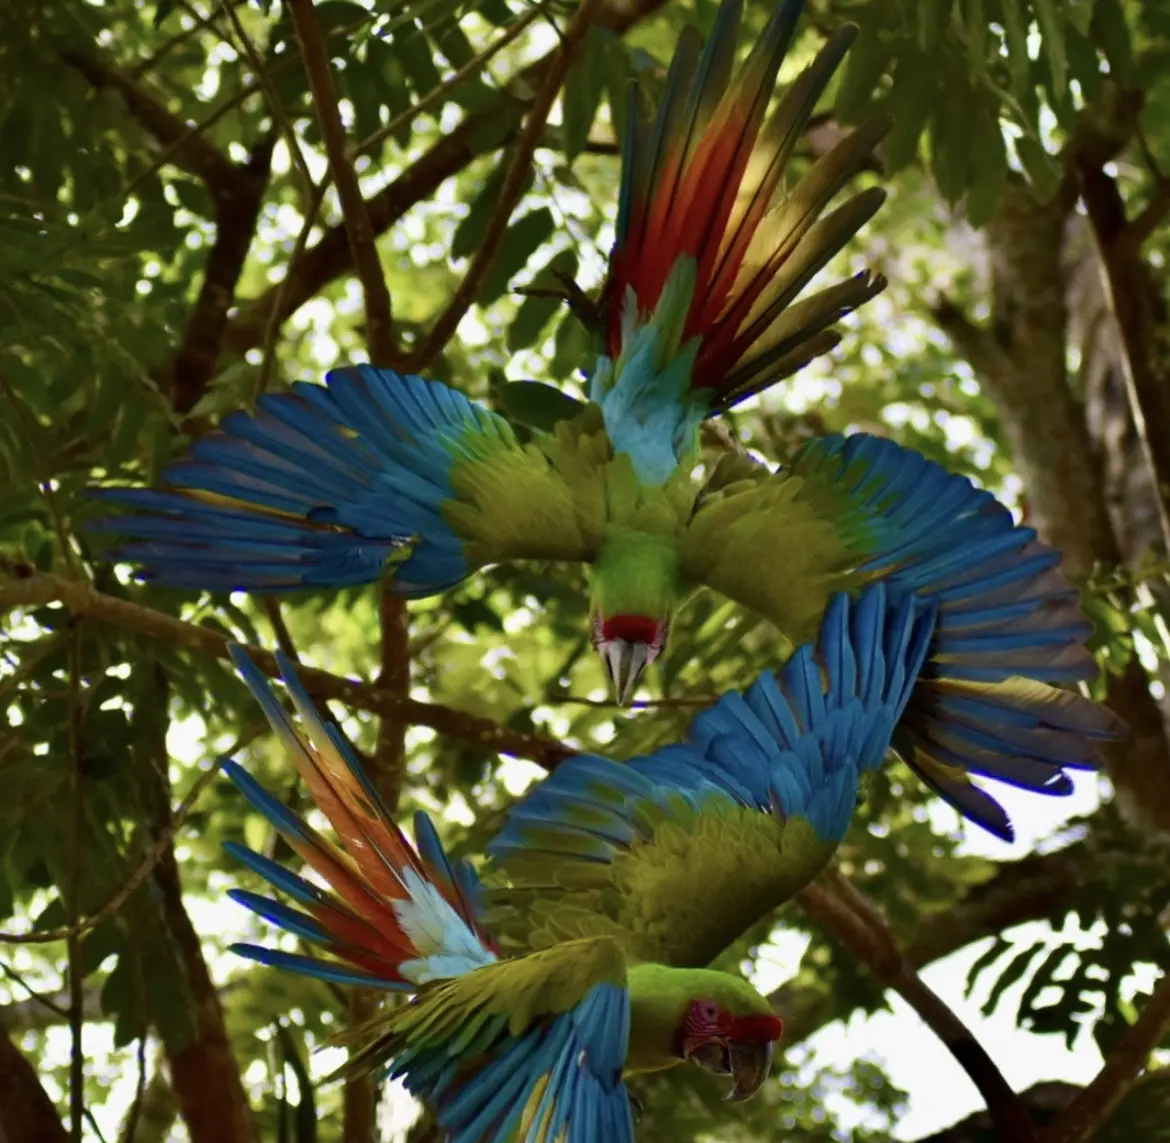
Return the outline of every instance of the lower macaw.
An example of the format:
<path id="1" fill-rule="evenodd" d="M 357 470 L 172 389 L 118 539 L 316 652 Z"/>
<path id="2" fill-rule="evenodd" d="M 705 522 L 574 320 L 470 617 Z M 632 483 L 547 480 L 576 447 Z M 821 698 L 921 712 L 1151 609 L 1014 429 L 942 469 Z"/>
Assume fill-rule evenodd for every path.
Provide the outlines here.
<path id="1" fill-rule="evenodd" d="M 299 731 L 241 648 L 232 655 L 349 855 L 341 854 L 232 762 L 226 773 L 331 889 L 327 891 L 244 847 L 228 844 L 235 856 L 301 908 L 239 890 L 232 897 L 267 920 L 334 955 L 329 959 L 244 944 L 232 947 L 251 959 L 332 981 L 414 994 L 359 1031 L 345 1069 L 401 1077 L 409 1091 L 429 1102 L 452 1143 L 503 1143 L 516 1137 L 587 1143 L 633 1143 L 633 1129 L 625 1077 L 690 1062 L 733 1078 L 732 1098 L 747 1098 L 765 1081 L 782 1024 L 762 994 L 734 975 L 704 967 L 735 939 L 813 879 L 842 841 L 852 817 L 862 775 L 881 765 L 920 671 L 945 654 L 938 635 L 939 604 L 878 583 L 854 599 L 840 593 L 831 599 L 816 644 L 803 644 L 778 672 L 765 672 L 747 692 L 727 694 L 696 719 L 685 742 L 623 764 L 590 754 L 570 758 L 515 806 L 488 850 L 501 883 L 486 896 L 469 864 L 449 862 L 426 815 L 415 815 L 416 850 L 399 830 L 342 735 L 319 717 L 286 658 L 277 658 L 305 729 Z M 1012 710 L 989 702 L 956 710 L 955 721 L 982 736 L 984 752 L 1012 751 L 1020 726 Z M 1054 739 L 1045 759 L 1058 772 L 1085 764 L 1081 752 L 1065 758 Z"/>

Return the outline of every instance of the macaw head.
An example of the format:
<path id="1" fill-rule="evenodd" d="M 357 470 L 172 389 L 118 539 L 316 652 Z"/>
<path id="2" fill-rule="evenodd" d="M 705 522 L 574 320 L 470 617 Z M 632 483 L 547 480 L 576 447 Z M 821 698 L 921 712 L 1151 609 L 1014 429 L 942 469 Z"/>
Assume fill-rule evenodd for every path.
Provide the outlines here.
<path id="1" fill-rule="evenodd" d="M 598 610 L 593 616 L 592 645 L 600 654 L 609 679 L 614 700 L 621 705 L 626 705 L 632 697 L 644 670 L 658 658 L 665 646 L 669 630 L 669 618 L 632 614 L 605 615 Z"/>
<path id="2" fill-rule="evenodd" d="M 591 642 L 602 658 L 615 701 L 624 706 L 631 700 L 645 669 L 660 656 L 666 645 L 672 616 L 681 594 L 677 549 L 668 538 L 634 532 L 609 540 L 591 568 Z"/>
<path id="3" fill-rule="evenodd" d="M 701 971 L 691 973 L 690 991 L 675 1038 L 675 1055 L 718 1075 L 731 1075 L 731 1088 L 727 1098 L 737 1102 L 749 1099 L 758 1092 L 772 1067 L 772 1047 L 784 1031 L 784 1022 L 772 1009 L 771 1004 L 744 979 L 721 972 Z"/>
<path id="4" fill-rule="evenodd" d="M 729 975 L 707 987 L 708 995 L 693 996 L 686 1008 L 677 1042 L 677 1054 L 715 1074 L 732 1076 L 732 1087 L 727 1097 L 730 1101 L 743 1101 L 754 1095 L 768 1076 L 771 1068 L 774 1044 L 782 1034 L 783 1022 L 774 1012 L 767 1000 L 744 980 Z"/>

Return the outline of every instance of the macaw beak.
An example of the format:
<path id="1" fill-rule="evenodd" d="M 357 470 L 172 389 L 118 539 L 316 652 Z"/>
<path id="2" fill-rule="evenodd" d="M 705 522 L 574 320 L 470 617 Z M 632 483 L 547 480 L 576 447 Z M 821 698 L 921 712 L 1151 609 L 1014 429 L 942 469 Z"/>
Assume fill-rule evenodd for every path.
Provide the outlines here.
<path id="1" fill-rule="evenodd" d="M 650 644 L 614 638 L 602 641 L 597 645 L 606 667 L 615 701 L 623 707 L 628 704 L 646 667 L 652 659 Z"/>
<path id="2" fill-rule="evenodd" d="M 730 1068 L 733 1079 L 733 1086 L 727 1097 L 727 1101 L 740 1102 L 749 1099 L 756 1094 L 770 1073 L 773 1057 L 773 1041 L 758 1041 L 731 1041 L 729 1046 Z"/>
<path id="3" fill-rule="evenodd" d="M 734 1083 L 727 1097 L 728 1101 L 740 1102 L 749 1099 L 757 1092 L 770 1073 L 773 1055 L 772 1041 L 707 1039 L 702 1042 L 684 1045 L 684 1057 L 716 1075 L 731 1075 Z"/>

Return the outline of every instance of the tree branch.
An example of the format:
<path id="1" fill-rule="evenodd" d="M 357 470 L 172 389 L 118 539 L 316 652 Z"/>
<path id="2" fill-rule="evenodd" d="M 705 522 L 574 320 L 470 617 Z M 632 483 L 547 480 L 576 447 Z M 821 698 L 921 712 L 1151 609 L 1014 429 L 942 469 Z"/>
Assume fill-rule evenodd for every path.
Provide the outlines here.
<path id="1" fill-rule="evenodd" d="M 1120 363 L 1134 427 L 1153 479 L 1164 547 L 1170 552 L 1170 510 L 1166 507 L 1170 492 L 1170 370 L 1166 363 L 1165 348 L 1158 345 L 1159 332 L 1167 325 L 1166 306 L 1159 287 L 1140 258 L 1140 238 L 1131 230 L 1125 212 L 1125 204 L 1115 181 L 1099 167 L 1085 160 L 1080 166 L 1082 196 L 1094 234 L 1109 307 L 1120 334 Z"/>
<path id="2" fill-rule="evenodd" d="M 239 167 L 199 133 L 192 133 L 190 125 L 167 109 L 161 100 L 137 79 L 95 53 L 68 50 L 61 53 L 62 61 L 82 74 L 96 90 L 112 88 L 122 95 L 128 111 L 155 140 L 167 148 L 173 148 L 170 157 L 178 167 L 201 179 L 214 196 L 230 194 L 239 174 Z"/>
<path id="3" fill-rule="evenodd" d="M 581 49 L 600 4 L 600 0 L 581 0 L 573 19 L 563 37 L 560 49 L 547 68 L 519 139 L 496 204 L 481 241 L 456 292 L 421 345 L 407 356 L 404 368 L 412 372 L 424 369 L 441 353 L 475 300 L 499 253 L 509 220 L 523 193 L 527 174 L 555 99 L 574 60 Z"/>
<path id="4" fill-rule="evenodd" d="M 946 924 L 926 922 L 902 939 L 902 958 L 916 971 L 977 941 L 1027 921 L 1062 915 L 1077 902 L 1088 873 L 1102 863 L 1101 851 L 1082 840 L 1062 850 L 1030 856 L 1005 865 L 988 881 L 971 888 L 961 900 L 947 909 Z M 775 1009 L 784 1016 L 786 1040 L 793 1043 L 805 1039 L 831 1020 L 840 1017 L 839 999 L 828 990 L 805 987 L 796 982 L 778 987 L 769 997 Z"/>
<path id="5" fill-rule="evenodd" d="M 888 987 L 893 989 L 910 1005 L 956 1059 L 978 1089 L 992 1117 L 1003 1143 L 1034 1143 L 1035 1130 L 1025 1108 L 990 1057 L 967 1028 L 920 977 L 902 953 L 877 906 L 845 879 L 833 865 L 816 881 L 797 896 L 805 912 L 863 962 Z"/>
<path id="6" fill-rule="evenodd" d="M 1078 1094 L 1052 1125 L 1040 1135 L 1040 1143 L 1087 1143 L 1136 1083 L 1152 1052 L 1170 1032 L 1170 974 L 1164 974 L 1134 1025 L 1127 1030 L 1111 1051 L 1101 1070 L 1086 1088 Z"/>
<path id="7" fill-rule="evenodd" d="M 390 365 L 396 355 L 393 328 L 391 300 L 375 244 L 375 234 L 355 171 L 347 156 L 347 141 L 332 73 L 329 51 L 311 0 L 287 0 L 287 8 L 301 53 L 333 180 L 339 199 L 352 262 L 362 287 L 365 310 L 367 346 L 372 364 Z"/>
<path id="8" fill-rule="evenodd" d="M 442 734 L 473 743 L 488 751 L 529 759 L 549 769 L 575 751 L 554 740 L 506 728 L 491 720 L 438 704 L 392 695 L 376 685 L 343 678 L 315 668 L 304 667 L 298 672 L 310 694 L 321 700 L 335 699 L 350 707 L 405 719 L 408 723 L 427 726 Z M 101 593 L 84 584 L 46 573 L 0 583 L 0 609 L 38 606 L 59 600 L 71 611 L 123 629 L 225 659 L 229 638 L 213 630 L 168 616 L 138 604 Z M 248 647 L 248 653 L 266 675 L 280 677 L 274 657 L 268 650 Z"/>
<path id="9" fill-rule="evenodd" d="M 214 374 L 236 289 L 250 249 L 269 179 L 275 136 L 270 134 L 253 149 L 248 164 L 238 169 L 238 176 L 216 196 L 216 235 L 206 263 L 199 294 L 190 312 L 182 341 L 168 368 L 165 386 L 177 411 L 187 414 L 201 398 Z"/>

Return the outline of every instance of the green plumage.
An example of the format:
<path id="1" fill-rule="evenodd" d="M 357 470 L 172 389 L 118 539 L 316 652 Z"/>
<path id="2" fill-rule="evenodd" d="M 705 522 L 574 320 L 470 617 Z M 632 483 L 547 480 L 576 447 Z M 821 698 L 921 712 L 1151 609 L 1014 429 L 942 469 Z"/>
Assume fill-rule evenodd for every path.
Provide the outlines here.
<path id="1" fill-rule="evenodd" d="M 710 798 L 700 812 L 678 797 L 668 811 L 653 808 L 645 812 L 652 833 L 649 841 L 636 840 L 610 863 L 583 861 L 571 851 L 560 862 L 543 848 L 529 857 L 510 855 L 505 866 L 509 885 L 489 890 L 489 916 L 505 937 L 522 947 L 548 947 L 564 941 L 608 934 L 620 942 L 634 962 L 654 962 L 688 968 L 707 965 L 743 931 L 813 880 L 837 846 L 818 840 L 808 822 L 800 818 L 785 822 L 725 798 Z M 532 829 L 533 849 L 561 842 Z"/>

